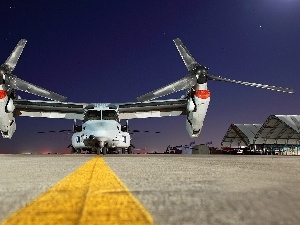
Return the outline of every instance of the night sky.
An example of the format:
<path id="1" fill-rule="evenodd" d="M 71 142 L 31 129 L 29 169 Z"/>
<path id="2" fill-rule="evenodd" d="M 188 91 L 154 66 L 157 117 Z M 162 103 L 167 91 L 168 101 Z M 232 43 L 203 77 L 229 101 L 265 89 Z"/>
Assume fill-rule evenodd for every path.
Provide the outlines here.
<path id="1" fill-rule="evenodd" d="M 194 141 L 198 144 L 213 141 L 213 146 L 220 147 L 221 141 L 231 123 L 263 123 L 269 115 L 299 115 L 300 53 L 300 0 L 260 0 L 242 1 L 238 0 L 224 1 L 215 0 L 205 1 L 72 1 L 0 1 L 1 14 L 0 59 L 3 64 L 19 40 L 24 37 L 28 41 L 14 72 L 19 78 L 66 96 L 70 102 L 109 102 L 114 103 L 135 101 L 136 97 L 186 76 L 187 71 L 172 40 L 179 37 L 199 63 L 210 68 L 210 74 L 233 79 L 293 88 L 296 94 L 288 94 L 223 82 L 209 81 L 208 86 L 211 92 L 211 101 L 200 137 L 191 140 L 185 129 L 185 117 L 154 118 L 129 121 L 130 129 L 161 131 L 161 134 L 135 134 L 132 143 L 138 148 L 145 148 L 149 151 L 164 150 L 169 145 L 184 145 Z M 70 143 L 71 134 L 38 134 L 37 131 L 72 129 L 72 120 L 17 117 L 17 129 L 11 140 L 0 139 L 0 152 L 63 152 Z M 24 99 L 42 99 L 19 91 L 18 94 Z M 166 97 L 178 98 L 183 92 Z"/>

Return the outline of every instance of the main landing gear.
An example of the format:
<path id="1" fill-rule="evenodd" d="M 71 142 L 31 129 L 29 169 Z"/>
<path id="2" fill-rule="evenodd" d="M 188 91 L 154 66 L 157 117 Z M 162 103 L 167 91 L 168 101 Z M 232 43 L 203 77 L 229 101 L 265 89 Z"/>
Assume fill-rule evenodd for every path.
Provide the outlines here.
<path id="1" fill-rule="evenodd" d="M 132 148 L 130 145 L 127 149 L 128 154 L 132 154 Z M 122 154 L 126 154 L 126 148 L 122 148 L 122 152 L 121 150 Z"/>

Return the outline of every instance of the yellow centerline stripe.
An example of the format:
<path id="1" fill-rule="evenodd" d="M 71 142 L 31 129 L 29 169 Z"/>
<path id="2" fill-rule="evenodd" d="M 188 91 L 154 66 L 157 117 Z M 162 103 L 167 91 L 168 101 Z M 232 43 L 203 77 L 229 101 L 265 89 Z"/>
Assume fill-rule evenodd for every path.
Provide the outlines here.
<path id="1" fill-rule="evenodd" d="M 101 157 L 95 157 L 79 168 L 74 172 L 63 179 L 43 194 L 13 214 L 1 225 L 28 224 L 32 225 L 37 224 L 41 225 L 50 224 L 62 224 L 66 225 L 71 224 L 122 224 L 144 224 L 142 225 L 154 224 L 151 215 L 131 193 L 130 191 L 107 165 Z"/>

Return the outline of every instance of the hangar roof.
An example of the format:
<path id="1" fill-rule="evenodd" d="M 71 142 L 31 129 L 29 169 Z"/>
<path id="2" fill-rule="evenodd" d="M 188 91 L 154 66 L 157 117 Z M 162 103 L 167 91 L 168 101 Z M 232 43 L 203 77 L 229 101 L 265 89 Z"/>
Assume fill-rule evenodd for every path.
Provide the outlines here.
<path id="1" fill-rule="evenodd" d="M 288 144 L 292 145 L 295 144 L 299 145 L 300 143 L 300 115 L 270 115 L 256 134 L 254 138 L 255 144 Z"/>
<path id="2" fill-rule="evenodd" d="M 250 144 L 252 144 L 255 136 L 258 131 L 262 126 L 261 124 L 231 124 L 226 133 L 221 143 L 222 147 L 232 147 L 243 146 L 247 146 Z"/>

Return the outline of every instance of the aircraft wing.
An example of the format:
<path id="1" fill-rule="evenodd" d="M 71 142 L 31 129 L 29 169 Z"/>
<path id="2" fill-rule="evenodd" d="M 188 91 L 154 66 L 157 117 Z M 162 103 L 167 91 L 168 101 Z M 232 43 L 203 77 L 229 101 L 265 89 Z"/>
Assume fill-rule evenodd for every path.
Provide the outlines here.
<path id="1" fill-rule="evenodd" d="M 15 110 L 14 112 L 15 116 L 39 117 L 54 118 L 70 119 L 74 119 L 83 120 L 84 109 L 88 104 L 66 102 L 44 101 L 32 100 L 14 100 Z"/>
<path id="2" fill-rule="evenodd" d="M 186 114 L 186 110 L 187 100 L 185 99 L 171 99 L 167 100 L 161 100 L 141 102 L 127 103 L 119 104 L 119 118 L 122 119 L 145 118 L 154 117 L 177 116 Z"/>
<path id="3" fill-rule="evenodd" d="M 141 118 L 156 117 L 173 116 L 186 115 L 186 109 L 187 99 L 170 99 L 168 100 L 161 100 L 142 102 L 116 103 L 83 103 L 61 102 L 50 101 L 28 100 L 14 100 L 15 110 L 15 116 L 40 117 L 52 118 L 73 119 L 83 120 L 84 111 L 87 105 L 89 109 L 103 105 L 107 106 L 112 105 L 118 108 L 119 114 L 119 119 L 128 119 Z"/>

